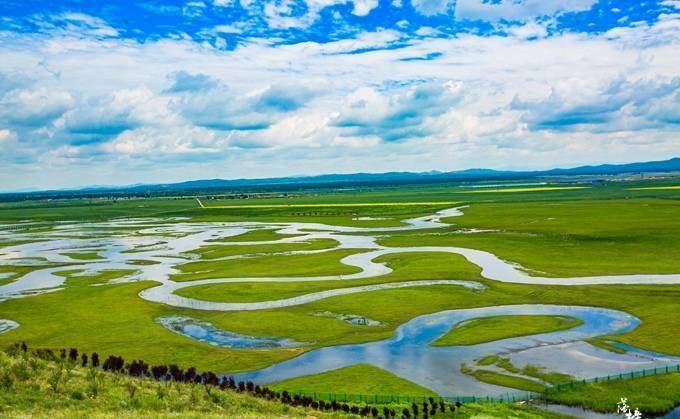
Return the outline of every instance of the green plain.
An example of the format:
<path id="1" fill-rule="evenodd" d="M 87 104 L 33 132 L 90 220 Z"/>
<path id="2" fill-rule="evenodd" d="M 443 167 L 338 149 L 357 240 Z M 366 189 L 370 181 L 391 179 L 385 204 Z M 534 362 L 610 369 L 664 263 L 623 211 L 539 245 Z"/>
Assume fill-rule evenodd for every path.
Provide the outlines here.
<path id="1" fill-rule="evenodd" d="M 327 252 L 311 254 L 281 255 L 269 255 L 227 260 L 189 262 L 176 267 L 181 272 L 170 277 L 176 281 L 190 281 L 200 279 L 239 277 L 280 277 L 339 275 L 346 275 L 361 272 L 359 268 L 342 264 L 340 260 L 349 255 L 361 252 L 361 250 L 342 249 L 344 250 L 332 250 Z"/>
<path id="2" fill-rule="evenodd" d="M 540 315 L 509 315 L 507 316 L 498 316 L 474 319 L 454 325 L 450 331 L 431 344 L 435 346 L 474 345 L 513 337 L 531 335 L 573 328 L 581 324 L 581 320 L 572 317 Z"/>
<path id="3" fill-rule="evenodd" d="M 481 278 L 480 270 L 459 255 L 431 253 L 392 254 L 379 259 L 395 270 L 389 275 L 361 280 L 321 281 L 278 284 L 227 284 L 183 289 L 180 294 L 213 301 L 260 301 L 334 288 L 384 282 L 426 279 L 462 279 L 482 282 L 489 288 L 481 293 L 455 286 L 412 287 L 335 297 L 285 309 L 225 313 L 178 309 L 141 300 L 137 293 L 156 284 L 149 281 L 90 287 L 107 279 L 69 277 L 64 290 L 0 303 L 0 317 L 18 321 L 22 327 L 0 335 L 0 346 L 25 339 L 31 345 L 57 348 L 75 346 L 85 350 L 124 355 L 126 359 L 142 358 L 150 362 L 169 362 L 227 373 L 261 368 L 321 346 L 374 341 L 392 336 L 396 327 L 416 316 L 444 310 L 512 304 L 545 304 L 586 305 L 624 310 L 643 320 L 632 332 L 597 339 L 625 343 L 653 351 L 680 355 L 680 317 L 669 315 L 680 311 L 680 285 L 541 286 L 502 283 Z M 630 189 L 653 186 L 653 182 L 621 182 L 574 190 L 529 191 L 461 195 L 457 186 L 394 188 L 310 194 L 295 198 L 258 200 L 262 208 L 229 208 L 199 209 L 193 199 L 134 199 L 122 201 L 77 201 L 0 204 L 0 222 L 9 223 L 30 218 L 37 221 L 76 220 L 103 220 L 119 216 L 188 216 L 190 221 L 295 221 L 357 226 L 401 225 L 401 220 L 426 215 L 447 207 L 424 203 L 465 199 L 464 216 L 445 219 L 451 226 L 440 230 L 392 232 L 378 241 L 387 246 L 459 246 L 489 251 L 508 261 L 519 263 L 534 275 L 562 277 L 597 275 L 680 272 L 680 190 Z M 272 255 L 229 260 L 213 259 L 243 254 L 316 250 L 334 246 L 329 240 L 276 245 L 234 246 L 215 244 L 195 251 L 204 259 L 181 264 L 177 280 L 229 277 L 345 275 L 357 271 L 339 262 L 342 257 L 364 250 L 338 250 L 306 255 Z M 227 330 L 255 336 L 282 336 L 311 344 L 303 348 L 256 350 L 219 349 L 170 332 L 153 321 L 158 317 L 173 314 L 185 315 L 207 321 Z M 671 406 L 680 402 L 680 396 L 664 387 L 679 388 L 673 376 L 658 376 L 638 381 L 598 384 L 603 390 L 575 389 L 560 396 L 563 401 L 611 411 L 621 395 L 635 388 L 648 399 L 630 399 L 632 406 Z M 360 315 L 383 323 L 377 327 L 355 326 L 337 319 L 313 315 L 319 311 Z M 375 384 L 377 374 L 352 374 L 351 384 L 365 389 Z M 317 211 L 266 206 L 292 203 L 327 204 Z M 339 386 L 346 372 L 307 379 Z M 512 336 L 544 330 L 513 323 Z M 394 205 L 332 207 L 331 203 L 390 203 Z M 34 268 L 14 266 L 6 269 L 18 276 Z M 399 385 L 396 379 L 381 375 L 381 386 Z M 517 380 L 504 377 L 485 377 L 517 386 Z M 487 229 L 493 232 L 462 234 L 459 229 Z M 355 220 L 359 217 L 386 217 L 390 220 Z M 478 335 L 495 334 L 485 327 Z M 563 378 L 544 376 L 549 383 Z M 420 201 L 423 205 L 395 205 Z M 273 233 L 262 231 L 262 241 Z"/>

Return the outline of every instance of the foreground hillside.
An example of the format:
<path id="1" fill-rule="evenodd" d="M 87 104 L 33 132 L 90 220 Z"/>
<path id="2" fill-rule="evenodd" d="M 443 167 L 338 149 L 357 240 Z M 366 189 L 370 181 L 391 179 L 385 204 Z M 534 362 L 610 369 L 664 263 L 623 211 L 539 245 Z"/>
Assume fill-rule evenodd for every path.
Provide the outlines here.
<path id="1" fill-rule="evenodd" d="M 139 366 L 127 364 L 117 372 L 111 372 L 118 366 L 103 364 L 108 370 L 92 367 L 92 356 L 65 352 L 64 356 L 47 351 L 25 351 L 18 345 L 4 352 L 0 352 L 0 416 L 5 417 L 99 418 L 110 417 L 125 418 L 150 417 L 155 418 L 178 417 L 186 418 L 243 417 L 321 418 L 360 417 L 415 417 L 411 411 L 406 415 L 404 409 L 410 410 L 410 406 L 393 405 L 387 406 L 343 405 L 332 406 L 309 400 L 310 408 L 293 406 L 297 401 L 282 401 L 280 396 L 269 396 L 257 390 L 221 388 L 217 385 L 181 382 L 170 379 L 161 382 L 151 378 L 154 374 L 151 370 L 141 374 L 147 378 L 129 375 L 139 373 Z M 445 413 L 439 410 L 429 417 L 526 418 L 548 418 L 559 417 L 527 406 L 504 404 L 470 404 L 461 406 L 447 405 Z M 421 408 L 419 417 L 423 417 Z"/>
<path id="2" fill-rule="evenodd" d="M 0 416 L 18 417 L 26 415 L 59 418 L 86 417 L 202 417 L 311 417 L 306 410 L 257 398 L 236 392 L 219 390 L 204 385 L 179 383 L 171 381 L 161 383 L 150 379 L 135 378 L 90 367 L 83 368 L 73 362 L 57 360 L 51 361 L 31 355 L 23 355 L 17 352 L 0 353 Z M 324 413 L 314 412 L 314 417 L 330 417 Z"/>

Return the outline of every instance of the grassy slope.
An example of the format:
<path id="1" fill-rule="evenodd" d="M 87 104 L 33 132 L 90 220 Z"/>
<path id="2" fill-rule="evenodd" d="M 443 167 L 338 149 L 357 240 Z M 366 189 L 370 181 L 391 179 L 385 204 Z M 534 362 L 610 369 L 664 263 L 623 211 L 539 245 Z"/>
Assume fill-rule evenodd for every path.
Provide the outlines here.
<path id="1" fill-rule="evenodd" d="M 343 249 L 314 254 L 288 255 L 268 255 L 223 261 L 205 261 L 191 262 L 175 266 L 182 273 L 171 276 L 174 281 L 188 281 L 200 279 L 237 277 L 274 277 L 299 276 L 345 275 L 360 272 L 359 268 L 342 264 L 340 260 L 349 255 L 361 252 L 360 250 Z"/>
<path id="2" fill-rule="evenodd" d="M 282 381 L 271 385 L 271 389 L 280 390 L 343 393 L 377 395 L 415 395 L 420 396 L 425 395 L 432 396 L 437 395 L 429 390 L 377 367 L 365 364 L 361 364 L 317 374 Z"/>
<path id="3" fill-rule="evenodd" d="M 6 345 L 23 339 L 32 346 L 57 347 L 67 347 L 76 346 L 84 351 L 123 355 L 127 359 L 144 359 L 151 363 L 173 362 L 185 367 L 193 365 L 203 370 L 233 371 L 267 365 L 296 355 L 300 350 L 217 350 L 212 346 L 194 341 L 171 332 L 153 321 L 161 315 L 178 314 L 193 315 L 188 311 L 175 310 L 160 304 L 150 303 L 140 299 L 137 294 L 152 283 L 143 282 L 95 287 L 87 286 L 84 281 L 70 280 L 71 284 L 65 290 L 25 299 L 11 300 L 0 305 L 0 317 L 15 320 L 22 325 L 17 329 L 0 335 L 0 345 Z"/>
<path id="4" fill-rule="evenodd" d="M 358 417 L 350 415 L 291 407 L 277 402 L 271 402 L 244 394 L 212 388 L 208 391 L 201 385 L 170 382 L 159 382 L 147 379 L 132 378 L 122 375 L 76 366 L 64 361 L 46 361 L 34 358 L 11 357 L 0 352 L 0 416 L 10 418 L 36 417 L 41 418 L 172 418 L 275 417 L 295 418 Z M 436 417 L 477 418 L 499 418 L 511 417 L 521 419 L 557 418 L 563 417 L 531 407 L 515 404 L 496 404 L 474 403 L 464 405 L 453 415 L 449 413 Z M 388 405 L 398 412 L 407 405 Z"/>
<path id="5" fill-rule="evenodd" d="M 211 389 L 209 394 L 203 386 L 171 382 L 161 383 L 146 379 L 132 378 L 122 375 L 86 368 L 69 366 L 66 362 L 50 362 L 35 358 L 16 358 L 0 353 L 0 415 L 4 417 L 49 417 L 53 418 L 94 417 L 180 417 L 185 418 L 224 417 L 309 417 L 310 413 L 317 417 L 330 417 L 331 415 L 316 411 L 310 411 L 260 399 L 230 391 Z"/>
<path id="6" fill-rule="evenodd" d="M 431 344 L 435 346 L 472 345 L 513 337 L 531 335 L 572 328 L 582 324 L 580 320 L 572 317 L 543 315 L 510 315 L 508 316 L 497 316 L 470 320 L 454 326 L 449 332 Z"/>

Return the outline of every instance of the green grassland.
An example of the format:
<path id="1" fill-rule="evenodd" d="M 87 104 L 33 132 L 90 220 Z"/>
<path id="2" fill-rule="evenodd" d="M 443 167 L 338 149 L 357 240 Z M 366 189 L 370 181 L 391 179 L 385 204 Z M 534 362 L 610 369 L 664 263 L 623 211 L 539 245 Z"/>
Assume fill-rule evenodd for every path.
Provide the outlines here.
<path id="1" fill-rule="evenodd" d="M 94 260 L 103 259 L 101 256 L 94 252 L 81 252 L 83 253 L 75 252 L 66 252 L 61 254 L 72 259 L 79 260 Z"/>
<path id="2" fill-rule="evenodd" d="M 509 193 L 532 192 L 561 191 L 583 189 L 588 188 L 581 186 L 574 186 L 570 187 L 566 186 L 552 186 L 554 187 L 546 186 L 538 187 L 521 187 L 517 188 L 509 187 L 505 188 L 489 189 L 477 189 L 475 190 L 461 191 L 457 193 Z"/>
<path id="3" fill-rule="evenodd" d="M 269 205 L 374 203 L 425 202 L 479 202 L 500 201 L 509 203 L 571 201 L 652 197 L 670 199 L 680 199 L 680 189 L 635 189 L 640 188 L 676 186 L 678 181 L 672 180 L 646 181 L 593 184 L 589 188 L 573 190 L 563 188 L 552 191 L 534 191 L 509 193 L 457 194 L 470 190 L 455 184 L 425 185 L 391 187 L 387 186 L 337 190 L 320 190 L 313 192 L 302 191 L 298 196 L 282 198 L 215 200 L 203 202 L 209 206 L 235 206 L 256 204 L 264 208 L 225 209 L 221 208 L 202 211 L 193 197 L 185 197 L 117 199 L 83 199 L 44 201 L 25 201 L 0 204 L 0 221 L 4 223 L 18 222 L 22 220 L 49 221 L 64 220 L 87 221 L 107 220 L 114 217 L 183 216 L 206 220 L 241 221 L 245 217 L 273 221 L 332 222 L 337 221 L 349 224 L 372 224 L 351 220 L 356 216 L 370 216 L 402 218 L 415 213 L 426 215 L 431 213 L 433 208 L 446 207 L 450 205 L 412 207 L 386 206 L 367 206 L 351 208 L 341 207 L 341 211 L 357 211 L 351 216 L 325 215 L 293 215 L 290 208 L 265 208 Z M 496 184 L 505 184 L 510 188 L 514 182 L 492 182 Z"/>
<path id="4" fill-rule="evenodd" d="M 14 417 L 87 418 L 102 417 L 155 418 L 282 417 L 340 417 L 340 415 L 297 408 L 235 392 L 216 389 L 207 390 L 200 385 L 170 382 L 161 383 L 148 379 L 135 378 L 90 368 L 79 367 L 66 361 L 48 361 L 33 357 L 18 356 L 12 357 L 0 352 L 0 416 L 8 418 Z"/>
<path id="5" fill-rule="evenodd" d="M 314 239 L 309 241 L 290 243 L 247 245 L 249 246 L 237 245 L 209 245 L 203 246 L 190 252 L 198 255 L 203 259 L 215 259 L 233 256 L 241 255 L 281 253 L 297 251 L 304 251 L 328 249 L 337 246 L 338 242 L 331 239 Z"/>
<path id="6" fill-rule="evenodd" d="M 680 190 L 680 185 L 668 185 L 666 186 L 648 187 L 644 187 L 630 188 L 630 190 Z"/>
<path id="7" fill-rule="evenodd" d="M 611 411 L 613 406 L 623 397 L 628 398 L 628 403 L 631 407 L 640 409 L 644 414 L 648 415 L 664 413 L 677 406 L 680 395 L 680 373 L 673 373 L 664 375 L 643 377 L 575 386 L 558 392 L 550 392 L 547 397 L 550 401 L 563 404 L 582 407 L 592 410 L 604 412 Z"/>
<path id="8" fill-rule="evenodd" d="M 472 345 L 504 339 L 512 337 L 531 335 L 573 328 L 581 324 L 581 320 L 572 317 L 543 315 L 509 315 L 507 316 L 498 316 L 475 319 L 454 325 L 452 329 L 432 344 L 436 346 L 467 345 Z"/>
<path id="9" fill-rule="evenodd" d="M 297 236 L 298 235 L 284 234 L 280 234 L 276 233 L 276 229 L 255 229 L 257 230 L 252 230 L 240 235 L 228 237 L 216 240 L 222 242 L 238 242 L 261 241 L 270 241 L 279 240 L 284 238 L 288 238 Z"/>
<path id="10" fill-rule="evenodd" d="M 642 199 L 638 200 L 622 200 L 561 202 L 549 203 L 539 202 L 511 205 L 504 203 L 482 203 L 472 205 L 464 210 L 465 216 L 446 219 L 460 228 L 494 229 L 499 231 L 474 234 L 402 234 L 396 233 L 387 238 L 381 239 L 379 243 L 388 246 L 452 246 L 467 247 L 492 252 L 503 259 L 518 263 L 539 275 L 564 277 L 615 274 L 666 273 L 680 273 L 679 243 L 677 239 L 680 235 L 680 200 Z"/>
<path id="11" fill-rule="evenodd" d="M 389 372 L 371 365 L 361 364 L 342 368 L 317 374 L 287 380 L 272 384 L 271 388 L 277 390 L 341 393 L 375 395 L 436 396 L 433 392 L 409 381 L 396 376 Z"/>
<path id="12" fill-rule="evenodd" d="M 85 275 L 82 274 L 83 271 L 78 269 L 60 271 L 53 273 L 56 275 L 62 276 L 67 278 L 66 283 L 69 285 L 102 285 L 107 283 L 110 281 L 122 278 L 133 274 L 137 272 L 136 270 L 126 269 L 107 269 L 96 273 Z"/>
<path id="13" fill-rule="evenodd" d="M 190 281 L 200 279 L 238 277 L 309 276 L 336 275 L 344 275 L 361 272 L 359 268 L 341 264 L 340 260 L 349 255 L 361 252 L 361 250 L 344 249 L 312 254 L 280 255 L 267 255 L 228 260 L 204 261 L 190 262 L 176 266 L 180 273 L 170 276 L 174 281 Z"/>
<path id="14" fill-rule="evenodd" d="M 160 382 L 147 378 L 130 377 L 124 374 L 108 372 L 90 367 L 83 367 L 68 360 L 47 360 L 13 351 L 10 356 L 0 351 L 0 416 L 8 418 L 138 418 L 220 418 L 226 417 L 243 418 L 359 418 L 355 414 L 297 407 L 230 390 L 172 381 Z M 469 403 L 458 408 L 454 414 L 449 412 L 436 414 L 440 418 L 480 418 L 509 417 L 521 419 L 560 418 L 564 416 L 544 411 L 528 405 L 503 403 L 499 404 L 479 403 Z M 410 404 L 376 405 L 380 412 L 384 406 L 399 412 Z"/>
<path id="15" fill-rule="evenodd" d="M 539 382 L 525 378 L 501 373 L 482 369 L 479 370 L 465 371 L 464 372 L 474 377 L 478 380 L 491 384 L 513 388 L 526 391 L 539 393 L 544 392 L 547 388 L 545 385 Z"/>
<path id="16" fill-rule="evenodd" d="M 466 374 L 474 376 L 478 380 L 492 384 L 501 385 L 528 391 L 539 392 L 544 392 L 552 385 L 564 383 L 573 380 L 573 377 L 562 373 L 551 371 L 535 365 L 529 364 L 520 369 L 512 364 L 509 358 L 505 358 L 498 355 L 489 355 L 477 361 L 475 366 L 463 365 L 461 371 Z M 495 366 L 504 371 L 492 370 L 482 367 L 488 367 Z"/>
<path id="17" fill-rule="evenodd" d="M 204 300 L 223 302 L 251 302 L 290 298 L 305 294 L 327 290 L 385 283 L 427 279 L 463 279 L 476 280 L 480 279 L 474 269 L 469 268 L 459 255 L 441 255 L 433 257 L 432 253 L 423 253 L 415 252 L 406 254 L 389 254 L 374 259 L 379 263 L 387 263 L 394 271 L 387 275 L 370 278 L 338 281 L 319 281 L 264 283 L 222 283 L 183 288 L 175 292 L 179 295 Z M 433 261 L 437 261 L 425 270 L 425 265 Z M 293 256 L 282 256 L 281 259 L 290 260 Z M 305 263 L 308 259 L 295 259 Z"/>
<path id="18" fill-rule="evenodd" d="M 627 352 L 626 350 L 615 345 L 611 343 L 605 338 L 600 337 L 591 338 L 585 341 L 590 344 L 599 348 L 607 350 L 616 353 L 622 354 Z"/>
<path id="19" fill-rule="evenodd" d="M 379 278 L 275 284 L 220 284 L 182 289 L 179 294 L 212 301 L 256 301 L 289 297 L 327 289 L 395 281 L 442 279 L 473 280 L 484 283 L 489 288 L 481 293 L 456 286 L 413 287 L 334 297 L 284 309 L 228 313 L 178 309 L 141 300 L 137 293 L 156 284 L 149 281 L 92 287 L 111 278 L 70 277 L 64 290 L 0 303 L 0 317 L 17 321 L 22 327 L 0 335 L 0 346 L 23 340 L 33 346 L 60 347 L 76 346 L 86 351 L 124 355 L 125 359 L 142 358 L 150 362 L 164 362 L 224 372 L 238 372 L 267 366 L 321 346 L 374 341 L 390 337 L 399 325 L 419 315 L 451 309 L 530 303 L 598 306 L 622 310 L 641 318 L 642 323 L 629 333 L 603 338 L 659 352 L 680 355 L 680 318 L 668 314 L 680 312 L 680 285 L 592 286 L 540 286 L 504 283 L 482 279 L 479 268 L 455 254 L 412 253 L 387 255 L 379 259 L 395 271 Z M 0 204 L 0 224 L 31 218 L 40 221 L 73 220 L 102 220 L 120 216 L 181 216 L 193 221 L 296 221 L 358 226 L 400 225 L 402 219 L 426 215 L 452 205 L 433 205 L 425 203 L 456 201 L 468 205 L 463 216 L 449 218 L 450 228 L 426 231 L 394 232 L 378 241 L 387 246 L 459 246 L 490 251 L 508 261 L 517 262 L 538 275 L 568 277 L 588 275 L 680 272 L 680 191 L 674 189 L 654 190 L 629 188 L 654 186 L 652 182 L 634 182 L 597 184 L 589 188 L 462 194 L 459 186 L 382 189 L 310 194 L 295 198 L 211 201 L 205 203 L 219 208 L 200 209 L 193 199 L 135 199 L 106 202 L 72 201 L 41 205 L 33 203 Z M 338 250 L 306 255 L 266 255 L 224 261 L 214 259 L 236 255 L 330 248 L 334 245 L 329 239 L 301 243 L 247 246 L 211 245 L 195 251 L 202 259 L 180 265 L 176 280 L 230 277 L 344 275 L 358 271 L 339 262 L 342 257 L 362 250 Z M 302 348 L 242 350 L 218 348 L 174 334 L 153 321 L 157 316 L 181 314 L 206 321 L 226 330 L 257 336 L 280 336 L 311 344 Z M 359 388 L 399 388 L 403 383 L 386 373 L 341 371 L 297 379 L 298 386 L 350 383 Z M 382 322 L 378 327 L 355 326 L 337 319 L 313 315 L 320 311 L 360 315 Z M 512 323 L 513 336 L 545 330 L 533 322 Z M 680 396 L 670 392 L 650 393 L 667 405 L 680 402 Z M 282 238 L 265 229 L 253 232 L 248 240 L 258 241 Z M 332 203 L 389 203 L 393 205 L 332 207 Z M 460 235 L 459 228 L 493 229 L 498 231 Z M 487 339 L 499 339 L 489 324 L 481 323 Z M 296 208 L 285 206 L 293 204 L 326 204 L 326 207 Z M 641 383 L 646 388 L 655 389 L 658 376 Z M 575 392 L 570 401 L 586 400 L 588 394 Z M 29 267 L 3 268 L 21 275 Z M 237 208 L 254 201 L 263 208 Z M 381 217 L 389 220 L 354 220 L 358 217 Z M 601 406 L 612 406 L 603 394 Z M 489 380 L 509 380 L 495 375 Z"/>
<path id="20" fill-rule="evenodd" d="M 87 286 L 86 281 L 77 281 L 59 292 L 3 302 L 0 306 L 0 318 L 13 319 L 21 324 L 20 328 L 0 335 L 0 345 L 23 339 L 33 345 L 56 347 L 75 345 L 86 350 L 120 354 L 128 358 L 143 357 L 155 362 L 171 359 L 176 363 L 227 372 L 233 372 L 262 367 L 298 355 L 302 349 L 239 350 L 220 349 L 171 333 L 153 321 L 158 315 L 181 314 L 209 321 L 226 330 L 257 336 L 284 336 L 303 342 L 315 342 L 304 350 L 321 346 L 372 341 L 389 337 L 397 326 L 418 315 L 449 309 L 525 303 L 576 304 L 610 307 L 630 312 L 644 320 L 640 326 L 628 334 L 611 336 L 610 339 L 656 351 L 677 354 L 680 341 L 673 331 L 680 327 L 680 318 L 668 315 L 680 306 L 680 286 L 640 286 L 538 287 L 487 281 L 489 289 L 481 293 L 454 286 L 415 287 L 335 297 L 305 305 L 283 309 L 228 313 L 182 310 L 141 300 L 136 293 L 154 284 L 149 282 L 128 283 L 98 287 Z M 401 275 L 410 279 L 437 278 L 479 279 L 478 268 L 468 263 L 460 256 L 447 254 L 392 255 L 395 280 Z M 317 311 L 358 314 L 382 322 L 383 326 L 369 328 L 351 325 L 337 319 L 314 316 Z M 394 301 L 408 301 L 408 304 L 394 304 Z"/>

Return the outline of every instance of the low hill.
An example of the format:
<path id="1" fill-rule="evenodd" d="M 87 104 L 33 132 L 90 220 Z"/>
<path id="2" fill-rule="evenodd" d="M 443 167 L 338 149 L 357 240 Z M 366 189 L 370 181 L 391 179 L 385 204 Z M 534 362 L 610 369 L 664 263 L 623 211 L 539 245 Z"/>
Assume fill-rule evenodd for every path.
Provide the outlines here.
<path id="1" fill-rule="evenodd" d="M 532 171 L 516 171 L 479 168 L 445 172 L 434 171 L 424 172 L 353 173 L 343 174 L 328 174 L 313 176 L 304 176 L 248 179 L 202 179 L 173 183 L 151 184 L 138 184 L 123 186 L 93 186 L 73 189 L 4 193 L 0 193 L 0 201 L 6 201 L 30 199 L 48 199 L 115 196 L 124 197 L 159 195 L 176 195 L 202 193 L 239 193 L 264 191 L 281 193 L 309 189 L 360 187 L 365 186 L 453 183 L 458 182 L 492 181 L 579 176 L 608 176 L 627 173 L 680 172 L 680 156 L 666 160 L 620 164 L 606 164 Z"/>

